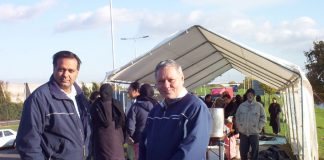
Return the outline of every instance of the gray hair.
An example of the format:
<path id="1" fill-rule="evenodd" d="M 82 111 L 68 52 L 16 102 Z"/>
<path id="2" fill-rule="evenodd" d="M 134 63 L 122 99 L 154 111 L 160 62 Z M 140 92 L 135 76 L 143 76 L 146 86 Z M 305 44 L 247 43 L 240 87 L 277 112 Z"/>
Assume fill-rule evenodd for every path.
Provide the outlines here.
<path id="1" fill-rule="evenodd" d="M 157 76 L 157 72 L 162 69 L 169 66 L 174 67 L 179 74 L 183 74 L 181 66 L 175 61 L 171 59 L 166 59 L 168 60 L 164 60 L 160 62 L 159 62 L 155 68 L 155 79 Z"/>

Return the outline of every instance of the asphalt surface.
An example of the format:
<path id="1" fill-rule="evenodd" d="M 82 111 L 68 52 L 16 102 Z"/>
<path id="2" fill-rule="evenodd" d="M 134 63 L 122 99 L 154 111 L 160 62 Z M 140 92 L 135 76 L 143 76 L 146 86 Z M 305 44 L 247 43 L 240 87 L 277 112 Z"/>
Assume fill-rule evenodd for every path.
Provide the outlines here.
<path id="1" fill-rule="evenodd" d="M 0 149 L 0 160 L 20 160 L 20 157 L 16 150 L 12 148 L 3 148 L 5 149 Z"/>

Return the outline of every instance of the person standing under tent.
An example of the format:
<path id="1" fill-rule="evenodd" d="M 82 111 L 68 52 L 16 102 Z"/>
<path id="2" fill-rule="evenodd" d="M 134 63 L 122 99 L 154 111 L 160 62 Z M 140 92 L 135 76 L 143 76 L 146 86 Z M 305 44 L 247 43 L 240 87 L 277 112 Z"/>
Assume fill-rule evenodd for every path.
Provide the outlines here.
<path id="1" fill-rule="evenodd" d="M 264 108 L 261 103 L 255 101 L 254 99 L 255 95 L 255 91 L 251 88 L 246 91 L 247 100 L 242 103 L 241 104 L 238 109 L 236 113 L 236 126 L 239 132 L 240 140 L 240 155 L 242 160 L 247 160 L 248 158 L 248 153 L 251 146 L 252 151 L 251 152 L 251 159 L 254 160 L 258 160 L 259 150 L 259 134 L 264 126 L 266 119 L 265 115 Z"/>
<path id="2" fill-rule="evenodd" d="M 229 94 L 223 94 L 222 97 L 223 98 L 225 102 L 224 111 L 224 118 L 226 119 L 230 116 L 235 116 L 236 110 L 237 112 L 238 107 L 234 101 Z"/>
<path id="3" fill-rule="evenodd" d="M 145 126 L 147 117 L 153 106 L 158 104 L 158 101 L 154 99 L 154 91 L 153 87 L 149 84 L 145 84 L 141 85 L 140 90 L 139 89 L 140 94 L 137 98 L 137 101 L 133 104 L 128 112 L 127 117 L 127 133 L 129 136 L 129 141 L 133 144 L 135 153 L 135 159 L 137 160 L 138 158 L 139 146 L 139 142 L 143 131 Z"/>
<path id="4" fill-rule="evenodd" d="M 204 99 L 204 101 L 208 108 L 211 108 L 213 104 L 212 98 L 211 94 L 207 94 Z"/>
<path id="5" fill-rule="evenodd" d="M 262 102 L 261 97 L 260 95 L 256 95 L 256 98 L 255 98 L 257 102 L 261 103 L 264 108 L 264 102 Z"/>
<path id="6" fill-rule="evenodd" d="M 262 102 L 261 97 L 262 96 L 258 95 L 256 97 L 256 101 L 262 104 L 263 108 L 264 106 L 264 102 Z M 264 135 L 265 133 L 265 129 L 263 126 L 261 133 L 261 135 Z"/>
<path id="7" fill-rule="evenodd" d="M 136 81 L 134 82 L 132 82 L 129 86 L 127 90 L 129 97 L 130 98 L 132 99 L 132 104 L 136 102 L 136 98 L 140 95 L 139 89 L 140 91 L 140 83 Z"/>
<path id="8" fill-rule="evenodd" d="M 212 122 L 211 115 L 205 103 L 196 96 L 189 93 L 184 86 L 184 76 L 180 65 L 173 60 L 163 60 L 156 66 L 155 71 L 156 86 L 161 95 L 164 99 L 161 104 L 156 105 L 149 114 L 140 144 L 140 160 L 187 160 L 191 159 L 196 160 L 200 160 L 204 159 L 208 144 L 211 130 L 211 124 Z"/>
<path id="9" fill-rule="evenodd" d="M 281 108 L 279 104 L 277 102 L 276 98 L 273 98 L 268 110 L 270 115 L 270 126 L 272 126 L 273 133 L 277 135 L 280 131 L 280 116 Z"/>
<path id="10" fill-rule="evenodd" d="M 128 111 L 129 113 L 131 107 L 135 102 L 136 104 L 137 99 L 140 95 L 140 83 L 137 81 L 131 82 L 127 90 L 129 98 L 131 99 L 131 105 L 130 104 L 126 112 L 128 115 Z M 131 160 L 136 160 L 135 153 L 135 147 L 132 140 L 128 137 L 131 136 L 126 133 L 127 151 L 127 158 Z"/>

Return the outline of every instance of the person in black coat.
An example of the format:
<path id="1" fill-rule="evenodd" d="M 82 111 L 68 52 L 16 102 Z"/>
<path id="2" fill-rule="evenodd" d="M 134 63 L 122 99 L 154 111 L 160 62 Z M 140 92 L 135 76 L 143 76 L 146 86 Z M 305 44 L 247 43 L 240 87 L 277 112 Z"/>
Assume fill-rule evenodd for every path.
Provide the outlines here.
<path id="1" fill-rule="evenodd" d="M 272 126 L 273 132 L 274 134 L 278 134 L 280 131 L 280 114 L 281 110 L 280 106 L 277 102 L 276 98 L 273 98 L 272 101 L 274 101 L 270 104 L 269 108 L 270 118 L 270 126 Z"/>
<path id="2" fill-rule="evenodd" d="M 93 156 L 95 160 L 125 160 L 123 144 L 124 143 L 125 121 L 125 117 L 122 106 L 118 101 L 112 98 L 113 92 L 112 85 L 108 84 L 103 84 L 100 88 L 100 96 L 93 104 L 91 108 L 91 116 L 92 114 L 94 152 Z"/>
<path id="3" fill-rule="evenodd" d="M 237 112 L 238 107 L 235 102 L 234 102 L 229 94 L 225 94 L 221 97 L 223 98 L 225 102 L 224 113 L 224 118 L 226 119 L 230 116 L 235 116 L 236 110 Z"/>

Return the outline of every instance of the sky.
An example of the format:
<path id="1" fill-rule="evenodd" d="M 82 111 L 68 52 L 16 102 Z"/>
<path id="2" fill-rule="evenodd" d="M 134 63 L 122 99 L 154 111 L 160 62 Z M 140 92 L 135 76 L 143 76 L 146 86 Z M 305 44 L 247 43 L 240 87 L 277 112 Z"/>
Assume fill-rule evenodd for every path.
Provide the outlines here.
<path id="1" fill-rule="evenodd" d="M 291 62 L 305 69 L 306 58 L 303 53 L 312 49 L 314 41 L 324 40 L 324 29 L 323 12 L 324 1 L 307 0 L 246 0 L 242 1 L 232 0 L 123 0 L 112 0 L 113 41 L 114 45 L 112 43 L 110 12 L 109 0 L 23 0 L 0 0 L 0 80 L 11 83 L 42 83 L 48 80 L 53 71 L 52 60 L 52 55 L 61 50 L 68 50 L 77 54 L 82 61 L 78 82 L 102 82 L 107 72 L 124 65 L 136 57 L 147 52 L 173 33 L 177 31 L 186 29 L 194 25 L 200 25 L 209 30 L 254 49 Z M 217 79 L 224 81 L 237 78 L 240 74 L 229 72 Z M 113 68 L 113 60 L 112 45 L 114 46 L 115 64 Z M 147 38 L 139 38 L 147 35 Z"/>

